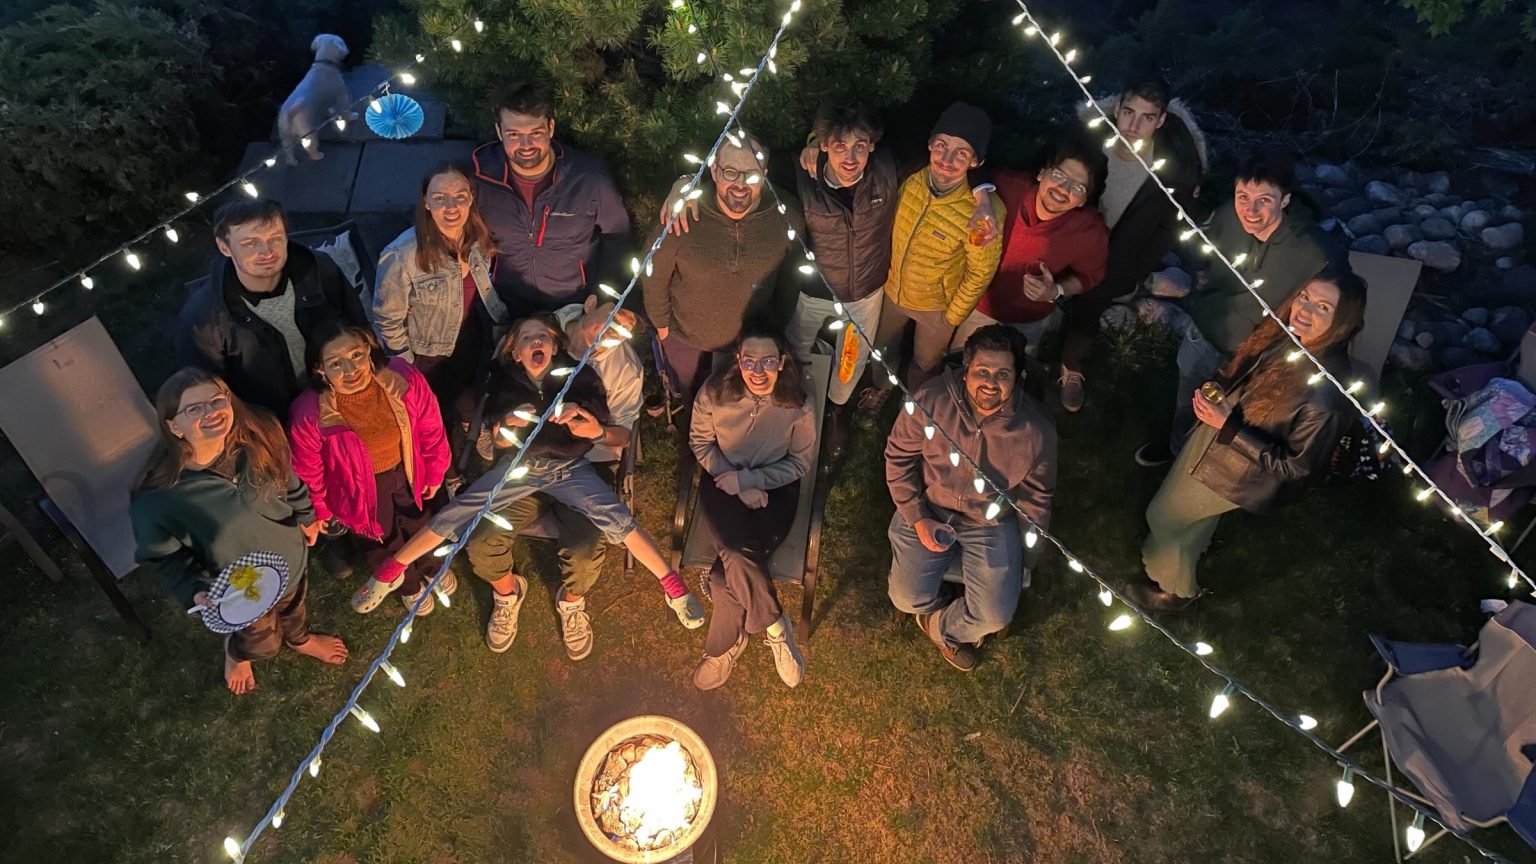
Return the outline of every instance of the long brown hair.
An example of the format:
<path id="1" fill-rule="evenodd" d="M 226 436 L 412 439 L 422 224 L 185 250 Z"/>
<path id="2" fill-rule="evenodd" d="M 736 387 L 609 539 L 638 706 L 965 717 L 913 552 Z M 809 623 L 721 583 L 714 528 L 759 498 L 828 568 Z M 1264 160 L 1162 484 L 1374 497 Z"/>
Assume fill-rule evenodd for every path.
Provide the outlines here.
<path id="1" fill-rule="evenodd" d="M 772 394 L 774 403 L 785 407 L 798 408 L 806 405 L 807 395 L 803 384 L 800 366 L 789 350 L 787 340 L 782 333 L 773 328 L 748 324 L 731 348 L 732 362 L 714 373 L 706 383 L 717 402 L 727 402 L 745 399 L 747 390 L 737 358 L 745 341 L 753 339 L 763 339 L 773 342 L 782 361 Z"/>
<path id="2" fill-rule="evenodd" d="M 1274 319 L 1266 318 L 1240 346 L 1221 374 L 1228 381 L 1235 380 L 1244 370 L 1257 365 L 1252 382 L 1242 403 L 1244 417 L 1252 423 L 1266 419 L 1288 395 L 1306 386 L 1305 381 L 1313 372 L 1311 363 L 1285 362 L 1293 342 Z M 1348 344 L 1363 327 L 1367 296 L 1366 284 L 1354 273 L 1326 273 L 1309 280 L 1292 293 L 1276 311 L 1277 317 L 1289 325 L 1295 300 L 1308 285 L 1326 283 L 1337 287 L 1339 296 L 1330 325 L 1315 344 L 1305 346 L 1312 354 L 1325 361 L 1330 354 L 1347 350 Z"/>
<path id="3" fill-rule="evenodd" d="M 155 399 L 156 414 L 159 421 L 157 441 L 133 489 L 133 494 L 171 487 L 177 482 L 191 455 L 191 446 L 170 432 L 169 422 L 179 414 L 181 399 L 187 390 L 200 385 L 211 384 L 230 399 L 234 419 L 224 444 L 225 452 L 243 456 L 241 481 L 265 494 L 280 494 L 287 486 L 291 468 L 289 445 L 282 426 L 275 417 L 264 409 L 248 405 L 229 390 L 228 385 L 220 377 L 197 367 L 186 367 L 171 375 L 160 388 Z"/>
<path id="4" fill-rule="evenodd" d="M 416 263 L 420 270 L 429 271 L 466 258 L 470 249 L 478 246 L 482 254 L 488 257 L 494 255 L 496 248 L 492 234 L 484 220 L 476 200 L 472 200 L 465 220 L 463 232 L 457 242 L 451 241 L 440 232 L 427 206 L 427 193 L 433 179 L 444 174 L 457 174 L 468 182 L 473 196 L 474 184 L 470 170 L 458 163 L 448 161 L 431 170 L 423 177 L 417 206 L 414 210 L 414 224 L 417 242 Z"/>

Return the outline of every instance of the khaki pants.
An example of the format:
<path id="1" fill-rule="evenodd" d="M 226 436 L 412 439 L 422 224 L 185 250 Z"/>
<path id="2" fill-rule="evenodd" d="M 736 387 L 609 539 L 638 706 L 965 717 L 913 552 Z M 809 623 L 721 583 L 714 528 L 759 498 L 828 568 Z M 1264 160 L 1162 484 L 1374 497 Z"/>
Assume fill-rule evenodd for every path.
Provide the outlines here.
<path id="1" fill-rule="evenodd" d="M 955 328 L 946 321 L 944 310 L 918 311 L 906 309 L 886 296 L 881 313 L 877 341 L 883 358 L 894 368 L 899 368 L 899 357 L 895 354 L 908 324 L 915 325 L 914 347 L 910 366 L 905 379 L 908 387 L 913 390 L 940 371 L 940 365 L 953 335 Z M 876 386 L 886 390 L 893 386 L 883 372 L 877 369 L 874 377 Z"/>
<path id="2" fill-rule="evenodd" d="M 1189 475 L 1189 471 L 1211 436 L 1198 434 L 1183 447 L 1146 511 L 1149 535 L 1141 551 L 1146 575 L 1164 591 L 1183 597 L 1195 597 L 1199 592 L 1195 566 L 1209 546 L 1222 514 L 1238 508 Z"/>

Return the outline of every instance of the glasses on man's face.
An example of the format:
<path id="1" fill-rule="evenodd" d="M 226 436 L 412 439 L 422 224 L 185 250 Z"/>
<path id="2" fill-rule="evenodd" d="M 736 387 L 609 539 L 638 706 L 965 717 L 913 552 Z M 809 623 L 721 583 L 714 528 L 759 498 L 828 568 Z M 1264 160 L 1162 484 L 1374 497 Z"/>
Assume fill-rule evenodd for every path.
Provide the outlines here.
<path id="1" fill-rule="evenodd" d="M 773 373 L 778 371 L 781 366 L 780 356 L 772 356 L 761 358 L 746 356 L 739 356 L 738 361 L 741 370 L 750 373 Z"/>
<path id="2" fill-rule="evenodd" d="M 1066 189 L 1071 196 L 1087 197 L 1088 189 L 1087 185 L 1073 179 L 1058 167 L 1049 169 L 1047 175 L 1050 180 Z"/>
<path id="3" fill-rule="evenodd" d="M 441 210 L 452 206 L 459 209 L 465 209 L 471 206 L 474 200 L 472 194 L 468 192 L 462 192 L 451 196 L 446 194 L 439 193 L 428 196 L 427 205 L 430 209 Z"/>
<path id="4" fill-rule="evenodd" d="M 181 408 L 176 417 L 184 416 L 195 422 L 201 419 L 210 413 L 224 410 L 232 406 L 228 395 L 221 394 L 203 402 L 192 403 Z"/>
<path id="5" fill-rule="evenodd" d="M 747 171 L 724 167 L 718 169 L 720 179 L 726 183 L 735 183 L 743 180 L 749 184 L 754 184 L 760 181 L 761 175 L 755 172 Z"/>

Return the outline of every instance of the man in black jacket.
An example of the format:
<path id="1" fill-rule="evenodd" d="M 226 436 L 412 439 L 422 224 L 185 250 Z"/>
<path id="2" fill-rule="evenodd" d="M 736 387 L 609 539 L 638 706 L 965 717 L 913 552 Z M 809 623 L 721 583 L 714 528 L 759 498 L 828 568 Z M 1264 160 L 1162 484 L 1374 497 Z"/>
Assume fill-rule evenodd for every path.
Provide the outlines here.
<path id="1" fill-rule="evenodd" d="M 271 200 L 238 200 L 222 206 L 215 215 L 214 235 L 221 257 L 215 260 L 209 276 L 197 287 L 180 312 L 173 337 L 178 365 L 202 367 L 221 376 L 240 399 L 268 409 L 283 419 L 309 376 L 304 362 L 307 340 L 322 321 L 333 320 L 368 327 L 368 321 L 357 292 L 327 255 L 288 240 L 286 215 L 280 204 Z"/>
<path id="2" fill-rule="evenodd" d="M 1180 225 L 1177 209 L 1147 173 L 1140 160 L 1157 167 L 1158 176 L 1172 189 L 1179 205 L 1190 211 L 1206 164 L 1204 139 L 1186 105 L 1171 96 L 1167 83 L 1154 76 L 1133 83 L 1103 106 L 1125 138 L 1142 146 L 1134 152 L 1120 142 L 1110 149 L 1108 178 L 1098 206 L 1111 232 L 1105 277 L 1093 290 L 1073 298 L 1068 305 L 1061 360 L 1061 403 L 1069 411 L 1079 411 L 1085 399 L 1082 371 L 1103 313 L 1118 298 L 1133 292 L 1174 246 Z"/>

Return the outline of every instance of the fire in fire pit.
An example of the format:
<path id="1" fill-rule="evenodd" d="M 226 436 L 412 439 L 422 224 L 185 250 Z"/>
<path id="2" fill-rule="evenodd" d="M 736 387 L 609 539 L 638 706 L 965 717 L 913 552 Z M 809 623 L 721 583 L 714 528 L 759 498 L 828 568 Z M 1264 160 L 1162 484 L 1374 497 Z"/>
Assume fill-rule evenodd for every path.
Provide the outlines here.
<path id="1" fill-rule="evenodd" d="M 598 849 L 615 860 L 640 864 L 670 861 L 684 854 L 703 832 L 711 816 L 716 795 L 714 762 L 707 748 L 693 730 L 669 717 L 635 717 L 611 727 L 590 746 L 578 770 L 575 787 L 576 813 L 583 832 Z"/>

